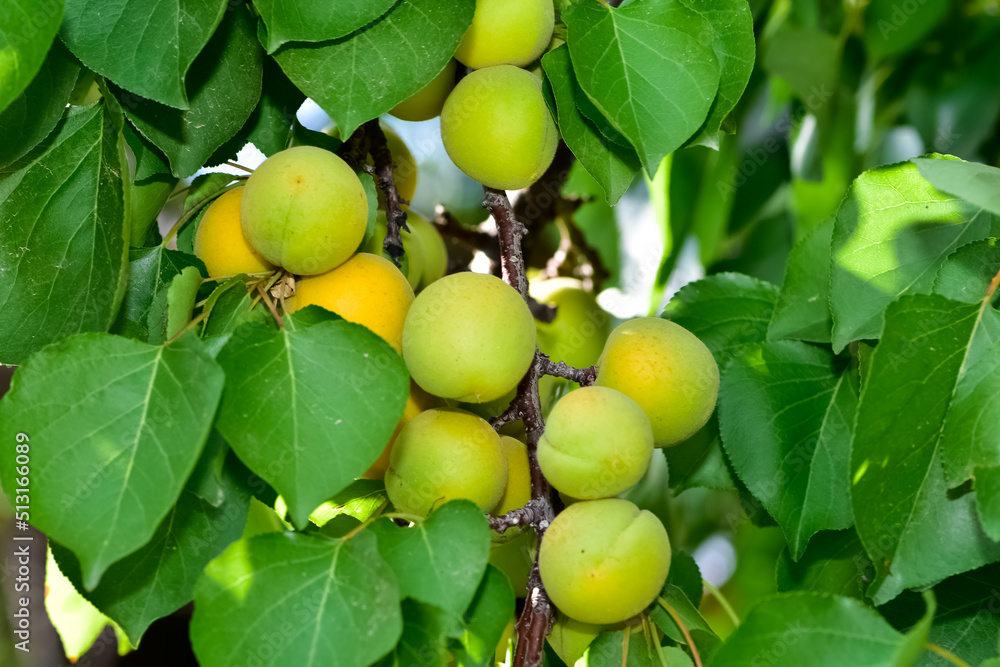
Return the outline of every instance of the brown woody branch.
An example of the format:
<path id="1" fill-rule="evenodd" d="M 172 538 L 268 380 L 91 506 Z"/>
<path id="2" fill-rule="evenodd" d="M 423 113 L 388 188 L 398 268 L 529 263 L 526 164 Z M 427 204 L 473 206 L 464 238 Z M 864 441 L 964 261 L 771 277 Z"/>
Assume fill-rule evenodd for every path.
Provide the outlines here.
<path id="1" fill-rule="evenodd" d="M 536 350 L 533 362 L 518 386 L 516 394 L 504 416 L 510 421 L 517 419 L 523 422 L 525 428 L 531 480 L 531 500 L 516 519 L 532 518 L 531 525 L 536 529 L 539 550 L 553 513 L 550 497 L 550 488 L 538 465 L 536 453 L 538 442 L 544 430 L 544 426 L 538 390 L 538 381 L 547 358 Z M 513 667 L 542 667 L 545 638 L 550 630 L 553 616 L 553 607 L 539 577 L 537 556 L 529 578 L 529 595 L 516 627 L 518 635 L 513 660 Z M 527 280 L 521 244 L 526 228 L 516 217 L 505 192 L 484 186 L 485 204 L 496 221 L 501 255 L 501 267 L 504 280 L 528 300 Z M 497 518 L 503 526 L 508 515 Z"/>
<path id="2" fill-rule="evenodd" d="M 552 362 L 546 355 L 542 355 L 543 359 L 541 370 L 542 374 L 565 378 L 584 386 L 588 386 L 593 385 L 596 380 L 597 374 L 597 367 L 593 366 L 585 368 L 578 368 L 568 365 L 564 362 Z"/>
<path id="3" fill-rule="evenodd" d="M 394 181 L 392 156 L 384 134 L 377 119 L 365 123 L 363 127 L 368 139 L 369 149 L 374 165 L 374 174 L 385 200 L 387 231 L 383 246 L 384 251 L 390 255 L 399 267 L 399 259 L 404 253 L 400 235 L 401 230 L 410 231 L 406 224 L 407 213 L 402 209 L 400 197 Z"/>
<path id="4" fill-rule="evenodd" d="M 528 525 L 535 526 L 551 523 L 553 516 L 553 507 L 543 499 L 531 499 L 524 507 L 513 510 L 501 516 L 489 516 L 490 529 L 502 534 L 509 528 Z"/>

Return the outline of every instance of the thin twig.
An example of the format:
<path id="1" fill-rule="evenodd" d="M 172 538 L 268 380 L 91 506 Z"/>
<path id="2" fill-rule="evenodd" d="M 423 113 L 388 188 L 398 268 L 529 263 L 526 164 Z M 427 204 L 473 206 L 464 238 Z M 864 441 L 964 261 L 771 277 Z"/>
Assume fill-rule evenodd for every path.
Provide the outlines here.
<path id="1" fill-rule="evenodd" d="M 543 357 L 540 370 L 542 374 L 564 378 L 580 384 L 582 386 L 589 386 L 593 385 L 597 377 L 597 367 L 593 366 L 587 367 L 582 369 L 570 366 L 563 362 L 553 362 L 545 355 L 541 355 Z"/>
<path id="2" fill-rule="evenodd" d="M 702 662 L 699 653 L 690 633 L 683 622 L 676 610 L 662 598 L 659 598 L 658 602 L 663 609 L 668 613 L 679 627 L 683 634 L 688 645 L 691 650 L 696 667 L 702 667 Z"/>
<path id="3" fill-rule="evenodd" d="M 504 533 L 507 529 L 518 526 L 527 525 L 538 526 L 543 524 L 548 525 L 553 520 L 553 510 L 551 505 L 543 499 L 531 499 L 524 507 L 512 510 L 501 516 L 489 516 L 489 527 L 497 533 Z"/>
<path id="4" fill-rule="evenodd" d="M 225 164 L 234 168 L 236 168 L 251 174 L 254 173 L 254 170 L 239 164 L 232 161 L 227 161 Z"/>
<path id="5" fill-rule="evenodd" d="M 406 224 L 407 213 L 401 206 L 402 201 L 394 180 L 394 167 L 391 153 L 384 134 L 377 119 L 366 122 L 364 126 L 369 142 L 369 150 L 374 163 L 374 173 L 385 200 L 387 230 L 383 248 L 398 266 L 404 251 L 400 235 L 402 230 L 410 231 Z"/>
<path id="6" fill-rule="evenodd" d="M 740 619 L 726 597 L 720 589 L 703 579 L 703 586 L 720 604 L 733 623 L 734 627 L 740 626 Z"/>

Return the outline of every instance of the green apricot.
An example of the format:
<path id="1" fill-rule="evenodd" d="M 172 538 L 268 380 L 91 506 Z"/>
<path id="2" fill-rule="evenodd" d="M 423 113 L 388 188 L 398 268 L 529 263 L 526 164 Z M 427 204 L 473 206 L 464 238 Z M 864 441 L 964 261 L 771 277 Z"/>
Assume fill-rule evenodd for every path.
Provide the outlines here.
<path id="1" fill-rule="evenodd" d="M 436 408 L 422 412 L 410 420 L 397 435 L 391 450 L 389 465 L 385 475 L 385 484 L 388 497 L 398 511 L 423 516 L 447 501 L 460 498 L 471 500 L 485 512 L 498 505 L 506 487 L 507 464 L 500 437 L 486 421 L 468 412 L 447 408 Z"/>
<path id="2" fill-rule="evenodd" d="M 524 66 L 537 59 L 549 44 L 554 29 L 554 8 L 552 0 L 477 0 L 476 7 L 471 26 L 466 31 L 455 55 L 456 59 L 468 67 L 475 69 L 504 64 Z"/>
<path id="3" fill-rule="evenodd" d="M 538 463 L 543 473 L 555 489 L 580 500 L 613 497 L 638 482 L 648 468 L 653 450 L 653 435 L 649 421 L 640 406 L 621 392 L 604 387 L 583 387 L 568 394 L 555 403 L 537 447 Z"/>
<path id="4" fill-rule="evenodd" d="M 554 292 L 542 301 L 556 308 L 556 315 L 552 322 L 536 322 L 539 349 L 556 362 L 562 361 L 571 366 L 583 368 L 597 363 L 610 331 L 609 315 L 599 306 L 593 293 L 574 287 L 567 287 Z"/>
<path id="5" fill-rule="evenodd" d="M 363 238 L 367 222 L 368 208 L 366 195 L 359 179 L 346 163 L 332 152 L 309 146 L 298 146 L 276 153 L 257 168 L 247 181 L 243 193 L 240 211 L 241 224 L 247 241 L 267 260 L 299 275 L 313 275 L 323 273 L 337 267 L 353 254 Z"/>
<path id="6" fill-rule="evenodd" d="M 420 279 L 420 288 L 423 288 L 443 277 L 447 273 L 448 259 L 447 248 L 444 240 L 433 223 L 411 211 L 407 215 L 407 224 L 410 229 L 410 234 L 419 241 L 422 252 L 423 267 Z"/>
<path id="7" fill-rule="evenodd" d="M 719 370 L 712 353 L 697 337 L 676 323 L 656 317 L 645 317 L 626 321 L 612 331 L 598 364 L 597 385 L 617 389 L 637 402 L 649 417 L 657 447 L 669 446 L 687 439 L 705 425 L 714 410 L 719 388 Z"/>
<path id="8" fill-rule="evenodd" d="M 541 543 L 539 558 L 540 575 L 551 600 L 562 613 L 578 621 L 593 624 L 612 624 L 621 622 L 641 612 L 655 600 L 667 577 L 671 559 L 670 542 L 665 529 L 657 517 L 625 500 L 613 498 L 578 502 L 568 507 L 554 519 Z"/>
<path id="9" fill-rule="evenodd" d="M 424 253 L 421 240 L 410 232 L 402 229 L 399 235 L 403 246 L 404 254 L 400 262 L 400 267 L 412 289 L 416 290 L 421 280 L 424 270 Z M 362 249 L 367 252 L 392 260 L 384 251 L 383 246 L 387 233 L 387 221 L 383 210 L 378 210 L 376 215 L 375 232 Z M 409 212 L 407 216 L 408 221 L 415 215 Z"/>
<path id="10" fill-rule="evenodd" d="M 605 626 L 585 623 L 578 621 L 563 614 L 557 613 L 552 629 L 547 639 L 550 645 L 566 665 L 573 665 L 582 658 L 593 641 L 604 630 Z"/>
<path id="11" fill-rule="evenodd" d="M 542 94 L 541 79 L 509 64 L 474 71 L 459 82 L 445 103 L 441 116 L 441 130 L 444 146 L 455 165 L 474 180 L 493 188 L 511 190 L 525 188 L 538 180 L 553 160 L 558 142 L 558 132 Z"/>
<path id="12" fill-rule="evenodd" d="M 532 315 L 519 293 L 500 279 L 490 275 L 462 272 L 446 276 L 430 285 L 417 296 L 408 313 L 403 332 L 403 356 L 412 379 L 428 393 L 445 398 L 481 403 L 496 399 L 515 388 L 532 363 L 535 350 L 535 330 Z"/>

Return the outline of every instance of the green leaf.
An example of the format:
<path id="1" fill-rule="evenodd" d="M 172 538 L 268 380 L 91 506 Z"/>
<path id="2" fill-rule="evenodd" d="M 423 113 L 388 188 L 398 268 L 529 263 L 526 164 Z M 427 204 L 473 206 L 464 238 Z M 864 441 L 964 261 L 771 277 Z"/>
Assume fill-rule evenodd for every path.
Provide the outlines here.
<path id="1" fill-rule="evenodd" d="M 669 486 L 678 492 L 691 488 L 702 487 L 723 490 L 736 490 L 736 482 L 724 455 L 719 430 L 717 413 L 712 416 L 707 424 L 687 440 L 667 448 L 663 449 L 669 468 Z"/>
<path id="2" fill-rule="evenodd" d="M 821 30 L 813 28 L 802 28 L 785 23 L 766 38 L 762 51 L 762 66 L 772 78 L 779 77 L 786 82 L 791 90 L 805 105 L 810 112 L 822 116 L 827 112 L 828 100 L 838 85 L 838 75 L 842 58 L 842 46 L 837 37 Z"/>
<path id="3" fill-rule="evenodd" d="M 258 105 L 248 120 L 244 130 L 249 129 L 245 139 L 251 143 L 267 157 L 285 149 L 288 145 L 297 111 L 305 100 L 305 96 L 288 78 L 272 58 L 265 58 L 263 72 L 263 90 Z"/>
<path id="4" fill-rule="evenodd" d="M 832 339 L 834 351 L 838 352 L 854 340 L 878 337 L 882 331 L 886 306 L 903 294 L 926 293 L 930 291 L 938 268 L 955 249 L 967 243 L 990 236 L 992 228 L 1000 228 L 998 219 L 978 206 L 943 194 L 922 178 L 913 162 L 904 162 L 867 171 L 856 179 L 836 216 L 832 240 L 832 267 L 830 303 L 833 322 Z"/>
<path id="5" fill-rule="evenodd" d="M 5 139 L 0 148 L 0 168 L 10 164 L 26 153 L 40 142 L 51 132 L 63 115 L 71 93 L 76 83 L 80 68 L 72 59 L 61 42 L 55 41 L 48 55 L 30 84 L 0 115 L 0 135 Z"/>
<path id="6" fill-rule="evenodd" d="M 808 665 L 812 667 L 841 667 L 845 665 L 864 665 L 868 667 L 896 667 L 895 655 L 904 641 L 903 636 L 895 630 L 876 612 L 855 599 L 805 592 L 781 594 L 767 598 L 756 605 L 715 654 L 711 667 L 744 667 L 754 661 L 760 664 L 785 665 Z"/>
<path id="7" fill-rule="evenodd" d="M 363 123 L 385 113 L 427 85 L 447 65 L 472 19 L 475 3 L 471 0 L 401 0 L 391 11 L 363 29 L 340 39 L 312 44 L 287 45 L 275 53 L 275 59 L 296 86 L 328 113 L 335 123 L 341 138 L 346 138 Z M 385 63 L 393 63 L 390 69 Z"/>
<path id="8" fill-rule="evenodd" d="M 172 175 L 165 159 L 154 145 L 139 134 L 132 125 L 126 123 L 123 128 L 123 134 L 134 157 L 136 166 L 129 199 L 131 227 L 130 242 L 131 246 L 153 245 L 159 241 L 159 230 L 154 225 L 159 214 L 178 181 Z M 149 238 L 151 229 L 155 232 L 151 244 Z"/>
<path id="9" fill-rule="evenodd" d="M 154 299 L 149 312 L 149 343 L 160 344 L 170 340 L 186 326 L 190 320 L 199 290 L 202 284 L 202 278 L 199 269 L 193 266 L 183 268 L 180 274 L 173 277 L 166 289 L 159 292 Z"/>
<path id="10" fill-rule="evenodd" d="M 188 335 L 165 347 L 155 347 L 131 340 L 102 334 L 82 334 L 53 345 L 36 354 L 18 370 L 10 392 L 0 404 L 0 433 L 11 442 L 19 431 L 31 437 L 30 480 L 33 491 L 30 521 L 52 539 L 72 550 L 80 560 L 84 586 L 93 590 L 109 566 L 146 544 L 177 499 L 205 444 L 223 385 L 222 371 L 201 349 L 199 340 Z M 14 457 L 7 457 L 0 464 L 4 490 L 13 499 L 16 478 Z"/>
<path id="11" fill-rule="evenodd" d="M 243 127 L 260 100 L 262 81 L 262 51 L 254 32 L 254 23 L 247 9 L 238 7 L 228 14 L 191 69 L 188 79 L 189 102 L 182 111 L 150 99 L 144 99 L 118 89 L 115 94 L 121 102 L 127 117 L 143 136 L 163 151 L 169 161 L 173 174 L 179 178 L 189 177 L 203 167 L 216 150 Z"/>
<path id="12" fill-rule="evenodd" d="M 794 341 L 777 341 L 748 348 L 725 368 L 720 386 L 719 415 L 723 446 L 739 477 L 781 527 L 794 559 L 801 557 L 811 536 L 819 530 L 843 529 L 851 526 L 850 475 L 851 430 L 857 402 L 859 380 L 857 372 L 839 369 L 829 351 Z"/>
<path id="13" fill-rule="evenodd" d="M 560 132 L 567 145 L 587 171 L 597 180 L 604 192 L 607 203 L 614 206 L 631 184 L 641 166 L 634 151 L 606 139 L 578 110 L 576 100 L 584 95 L 578 86 L 571 64 L 568 47 L 561 46 L 542 57 L 542 62 L 547 82 L 551 86 L 556 102 Z"/>
<path id="14" fill-rule="evenodd" d="M 217 357 L 226 372 L 226 391 L 218 414 L 217 427 L 241 459 L 284 497 L 295 525 L 306 526 L 310 512 L 361 475 L 381 453 L 404 410 L 409 382 L 403 360 L 386 342 L 365 327 L 345 321 L 328 321 L 303 329 L 298 315 L 285 319 L 285 329 L 278 331 L 259 324 L 245 325 Z"/>
<path id="15" fill-rule="evenodd" d="M 366 479 L 359 479 L 325 502 L 310 515 L 310 521 L 321 527 L 329 521 L 338 516 L 344 515 L 352 517 L 361 522 L 367 521 L 388 501 L 384 483 L 380 480 Z"/>
<path id="16" fill-rule="evenodd" d="M 145 248 L 133 248 L 129 249 L 128 284 L 118 318 L 112 330 L 116 334 L 127 336 L 147 343 L 150 335 L 149 324 L 154 304 L 160 294 L 165 301 L 165 293 L 174 278 L 182 273 L 186 268 L 193 267 L 203 270 L 203 264 L 195 256 L 157 246 Z"/>
<path id="17" fill-rule="evenodd" d="M 614 209 L 604 201 L 596 200 L 582 204 L 573 214 L 573 223 L 580 231 L 588 245 L 593 248 L 607 272 L 609 277 L 601 284 L 605 288 L 617 285 L 621 282 L 622 255 L 620 248 L 620 234 L 617 226 Z M 589 174 L 577 163 L 573 167 L 590 178 Z"/>
<path id="18" fill-rule="evenodd" d="M 487 519 L 469 500 L 450 501 L 433 512 L 424 521 L 407 528 L 401 528 L 387 519 L 378 522 L 368 529 L 378 537 L 378 551 L 397 574 L 401 594 L 442 608 L 456 615 L 463 614 L 473 598 L 485 571 L 489 555 L 490 539 Z"/>
<path id="19" fill-rule="evenodd" d="M 1000 270 L 1000 244 L 996 238 L 990 238 L 968 244 L 960 248 L 948 258 L 938 271 L 933 288 L 933 293 L 958 301 L 971 304 L 982 303 L 992 281 Z"/>
<path id="20" fill-rule="evenodd" d="M 488 565 L 473 599 L 465 613 L 466 631 L 460 639 L 464 654 L 459 657 L 459 664 L 471 664 L 480 665 L 494 662 L 495 651 L 508 624 L 515 616 L 515 597 L 510 583 L 505 574 L 492 565 Z"/>
<path id="21" fill-rule="evenodd" d="M 221 284 L 211 293 L 202 310 L 208 313 L 202 333 L 204 338 L 218 337 L 233 333 L 241 325 L 252 322 L 266 324 L 273 321 L 271 314 L 263 303 L 253 304 L 252 295 L 247 289 L 243 278 L 237 276 L 227 280 Z"/>
<path id="22" fill-rule="evenodd" d="M 947 15 L 950 3 L 946 0 L 923 0 L 918 4 L 902 4 L 893 0 L 872 0 L 865 9 L 864 20 L 864 43 L 873 60 L 903 53 L 911 49 L 930 33 L 941 20 Z"/>
<path id="23" fill-rule="evenodd" d="M 971 352 L 970 343 L 980 329 L 981 305 L 958 303 L 933 294 L 903 297 L 887 308 L 885 331 L 879 345 L 875 347 L 858 408 L 852 454 L 852 495 L 857 531 L 876 568 L 876 577 L 866 593 L 879 605 L 893 598 L 904 588 L 925 585 L 951 575 L 966 571 L 1000 558 L 1000 545 L 986 538 L 975 514 L 976 493 L 969 493 L 950 499 L 942 462 L 945 456 L 942 429 L 957 382 Z"/>
<path id="24" fill-rule="evenodd" d="M 285 42 L 318 42 L 340 38 L 362 28 L 383 15 L 395 4 L 395 0 L 349 0 L 332 3 L 299 3 L 292 0 L 254 0 L 254 4 L 267 28 L 267 40 L 265 44 L 268 53 L 272 53 Z"/>
<path id="25" fill-rule="evenodd" d="M 768 330 L 768 338 L 773 340 L 790 339 L 821 343 L 830 343 L 832 325 L 829 300 L 831 259 L 831 247 L 834 223 L 832 218 L 813 229 L 796 243 L 789 255 L 780 292 Z"/>
<path id="26" fill-rule="evenodd" d="M 643 0 L 615 9 L 594 0 L 582 0 L 563 12 L 562 17 L 568 28 L 567 43 L 580 86 L 599 110 L 635 147 L 647 173 L 652 177 L 664 156 L 679 148 L 704 124 L 720 84 L 720 65 L 714 52 L 715 32 L 708 20 L 684 6 L 679 0 Z"/>
<path id="27" fill-rule="evenodd" d="M 121 175 L 126 167 L 121 160 L 119 137 L 103 103 L 70 111 L 30 163 L 0 181 L 0 226 L 5 231 L 0 237 L 0 307 L 5 315 L 0 320 L 0 363 L 17 364 L 46 344 L 83 331 L 106 331 L 113 322 L 120 298 L 127 253 L 127 224 Z"/>
<path id="28" fill-rule="evenodd" d="M 994 564 L 975 571 L 952 577 L 936 585 L 933 590 L 937 603 L 937 610 L 927 640 L 951 652 L 972 665 L 1000 656 L 998 637 L 1000 633 L 1000 601 L 997 596 L 997 588 L 1000 583 L 1000 565 Z M 913 624 L 913 609 L 917 607 L 916 594 L 907 592 L 881 609 L 897 627 L 908 627 Z M 939 657 L 926 652 L 915 664 L 919 667 L 936 667 L 949 664 Z"/>
<path id="29" fill-rule="evenodd" d="M 860 599 L 862 594 L 862 578 L 869 563 L 855 530 L 824 532 L 817 534 L 797 562 L 793 560 L 787 548 L 779 556 L 777 567 L 777 584 L 779 592 L 798 591 L 808 591 L 841 595 Z"/>
<path id="30" fill-rule="evenodd" d="M 377 667 L 438 667 L 448 663 L 448 653 L 447 648 L 448 638 L 458 634 L 461 623 L 457 618 L 437 607 L 406 598 L 402 603 L 403 628 L 401 637 L 394 650 L 380 662 L 376 663 Z"/>
<path id="31" fill-rule="evenodd" d="M 243 490 L 230 469 L 224 469 L 221 480 L 222 502 L 214 505 L 200 498 L 195 491 L 202 478 L 214 476 L 210 469 L 205 469 L 200 476 L 192 475 L 176 504 L 162 521 L 148 544 L 111 566 L 96 589 L 83 594 L 96 607 L 116 622 L 126 632 L 132 645 L 137 645 L 148 627 L 155 620 L 170 614 L 192 600 L 196 582 L 206 565 L 230 544 L 240 538 L 247 516 L 250 496 Z M 70 551 L 58 545 L 53 545 L 53 552 L 61 568 L 78 589 L 83 589 L 79 562 Z"/>
<path id="32" fill-rule="evenodd" d="M 914 161 L 921 175 L 935 187 L 941 191 L 965 200 L 996 215 L 1000 215 L 1000 169 L 987 165 L 954 159 L 948 160 L 919 158 Z"/>
<path id="33" fill-rule="evenodd" d="M 683 551 L 674 550 L 672 554 L 670 569 L 668 574 L 667 583 L 678 588 L 697 609 L 700 605 L 703 594 L 703 582 L 699 567 L 693 557 Z"/>
<path id="34" fill-rule="evenodd" d="M 713 354 L 720 369 L 725 367 L 726 363 L 749 345 L 766 340 L 767 330 L 778 295 L 778 288 L 770 283 L 737 273 L 721 273 L 685 285 L 671 300 L 663 312 L 663 317 L 681 325 L 699 338 Z"/>
<path id="35" fill-rule="evenodd" d="M 753 17 L 749 4 L 744 0 L 725 0 L 709 3 L 705 3 L 694 0 L 682 0 L 687 8 L 707 19 L 715 29 L 715 38 L 712 46 L 719 63 L 720 75 L 719 89 L 704 126 L 692 142 L 719 148 L 719 133 L 729 115 L 740 99 L 749 81 L 754 65 L 756 47 L 753 26 Z"/>
<path id="36" fill-rule="evenodd" d="M 30 84 L 42 66 L 62 20 L 64 8 L 62 0 L 49 1 L 37 0 L 0 0 L 0 16 L 4 16 L 0 28 L 0 112 L 4 111 Z"/>
<path id="37" fill-rule="evenodd" d="M 105 76 L 119 86 L 139 96 L 179 109 L 189 109 L 189 98 L 185 88 L 185 76 L 223 18 L 227 8 L 226 0 L 168 0 L 161 2 L 146 0 L 123 0 L 110 5 L 103 0 L 67 0 L 60 37 L 85 66 Z"/>
<path id="38" fill-rule="evenodd" d="M 234 543 L 207 566 L 195 589 L 195 609 L 191 622 L 191 639 L 198 662 L 206 667 L 229 667 L 235 664 L 252 664 L 262 667 L 312 666 L 341 667 L 365 667 L 392 650 L 403 631 L 400 598 L 393 573 L 377 552 L 375 538 L 367 529 L 346 541 L 294 533 L 268 533 Z"/>

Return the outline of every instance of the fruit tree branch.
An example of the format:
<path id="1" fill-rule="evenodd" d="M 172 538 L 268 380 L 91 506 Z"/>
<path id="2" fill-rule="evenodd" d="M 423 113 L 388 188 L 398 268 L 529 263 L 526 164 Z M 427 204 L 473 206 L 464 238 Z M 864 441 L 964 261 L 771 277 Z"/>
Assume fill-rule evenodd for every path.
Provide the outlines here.
<path id="1" fill-rule="evenodd" d="M 543 523 L 549 524 L 553 518 L 553 510 L 550 504 L 542 499 L 532 499 L 524 507 L 513 510 L 501 516 L 489 516 L 490 528 L 499 533 L 503 533 L 510 528 L 523 525 L 537 526 Z"/>
<path id="2" fill-rule="evenodd" d="M 573 381 L 583 386 L 588 386 L 593 385 L 596 380 L 597 374 L 597 366 L 592 366 L 585 368 L 578 368 L 568 365 L 564 362 L 552 362 L 547 356 L 543 355 L 543 360 L 541 371 L 542 374 L 560 377 Z"/>
<path id="3" fill-rule="evenodd" d="M 550 488 L 538 465 L 536 451 L 544 426 L 538 390 L 538 381 L 547 358 L 536 350 L 531 366 L 519 384 L 514 398 L 508 411 L 525 425 L 531 484 L 531 500 L 516 518 L 521 519 L 532 518 L 538 521 L 530 521 L 537 533 L 539 550 L 553 513 L 550 497 Z M 553 616 L 553 607 L 540 580 L 537 555 L 529 576 L 528 599 L 516 624 L 517 640 L 513 660 L 513 667 L 542 667 L 545 638 L 550 630 Z M 505 192 L 484 186 L 484 204 L 496 220 L 501 254 L 502 277 L 528 301 L 527 279 L 521 244 L 526 228 L 516 217 Z M 514 520 L 511 513 L 490 521 L 499 528 Z"/>
<path id="4" fill-rule="evenodd" d="M 399 267 L 399 259 L 404 252 L 400 236 L 401 230 L 409 231 L 406 222 L 407 213 L 402 208 L 399 194 L 394 181 L 392 156 L 387 144 L 386 138 L 377 119 L 365 123 L 364 127 L 369 143 L 369 149 L 374 165 L 374 173 L 385 200 L 387 231 L 383 246 L 384 251 L 390 255 Z"/>

